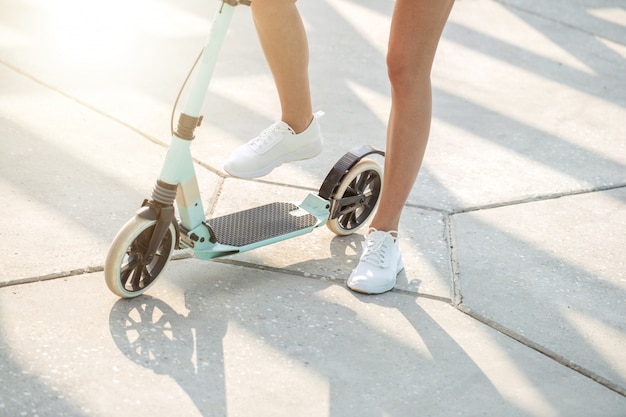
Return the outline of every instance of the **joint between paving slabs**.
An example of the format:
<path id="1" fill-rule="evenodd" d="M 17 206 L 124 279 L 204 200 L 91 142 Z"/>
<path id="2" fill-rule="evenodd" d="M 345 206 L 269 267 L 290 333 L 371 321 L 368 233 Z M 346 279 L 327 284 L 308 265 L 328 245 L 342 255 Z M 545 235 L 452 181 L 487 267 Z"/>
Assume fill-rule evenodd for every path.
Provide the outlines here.
<path id="1" fill-rule="evenodd" d="M 585 189 L 567 191 L 565 192 L 545 194 L 533 196 L 517 200 L 513 200 L 479 206 L 455 209 L 446 212 L 451 215 L 470 213 L 472 212 L 499 208 L 530 203 L 559 199 L 559 198 L 593 193 L 609 191 L 624 188 L 626 188 L 626 183 L 619 183 L 621 184 L 606 185 Z"/>
<path id="2" fill-rule="evenodd" d="M 103 266 L 92 266 L 90 267 L 82 268 L 66 271 L 61 271 L 43 275 L 16 279 L 3 282 L 0 282 L 0 288 L 20 285 L 39 282 L 60 279 L 75 276 L 105 271 Z"/>
<path id="3" fill-rule="evenodd" d="M 499 323 L 484 316 L 474 311 L 470 308 L 462 304 L 455 306 L 458 310 L 475 320 L 493 329 L 506 336 L 527 347 L 576 372 L 617 393 L 626 398 L 626 388 L 619 385 L 576 363 L 570 360 L 546 347 L 534 342 L 531 340 Z"/>

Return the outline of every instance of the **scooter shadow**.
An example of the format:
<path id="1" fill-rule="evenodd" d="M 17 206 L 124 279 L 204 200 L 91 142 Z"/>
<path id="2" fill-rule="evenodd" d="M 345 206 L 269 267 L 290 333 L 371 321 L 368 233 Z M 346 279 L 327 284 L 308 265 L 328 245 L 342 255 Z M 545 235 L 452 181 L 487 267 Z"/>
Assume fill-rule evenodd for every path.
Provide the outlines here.
<path id="1" fill-rule="evenodd" d="M 134 299 L 119 299 L 110 310 L 109 321 L 110 332 L 117 347 L 127 358 L 159 375 L 166 375 L 172 378 L 184 391 L 204 416 L 213 416 L 226 415 L 223 344 L 222 340 L 226 332 L 227 325 L 226 321 L 215 318 L 205 325 L 197 326 L 198 318 L 206 323 L 206 317 L 194 318 L 195 308 L 191 308 L 188 315 L 180 314 L 162 300 L 144 295 Z M 184 304 L 194 304 L 192 293 L 188 293 Z"/>

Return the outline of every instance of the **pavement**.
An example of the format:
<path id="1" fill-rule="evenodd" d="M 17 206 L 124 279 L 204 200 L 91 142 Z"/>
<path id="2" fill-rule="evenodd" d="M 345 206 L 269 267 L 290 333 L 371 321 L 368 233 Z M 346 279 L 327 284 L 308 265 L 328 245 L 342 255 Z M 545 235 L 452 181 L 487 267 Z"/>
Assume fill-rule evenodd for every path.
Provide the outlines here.
<path id="1" fill-rule="evenodd" d="M 125 301 L 108 291 L 103 276 L 104 257 L 115 234 L 151 192 L 169 140 L 171 109 L 181 84 L 204 41 L 219 3 L 196 0 L 149 0 L 90 2 L 75 0 L 0 0 L 0 245 L 0 416 L 186 416 L 542 416 L 626 417 L 626 3 L 616 0 L 457 0 L 441 41 L 432 76 L 434 103 L 432 133 L 424 165 L 405 208 L 400 231 L 406 267 L 393 291 L 377 296 L 359 295 L 345 288 L 345 279 L 358 260 L 364 231 L 340 238 L 324 227 L 304 236 L 208 263 L 181 251 L 146 295 Z M 205 117 L 192 148 L 205 206 L 212 216 L 276 201 L 298 201 L 317 190 L 329 169 L 344 152 L 362 143 L 383 147 L 390 102 L 384 57 L 393 1 L 305 0 L 298 2 L 309 33 L 314 106 L 327 113 L 321 121 L 327 145 L 319 158 L 285 165 L 259 181 L 236 180 L 223 173 L 223 162 L 232 150 L 272 122 L 278 113 L 278 100 L 246 6 L 237 9 L 207 97 Z"/>

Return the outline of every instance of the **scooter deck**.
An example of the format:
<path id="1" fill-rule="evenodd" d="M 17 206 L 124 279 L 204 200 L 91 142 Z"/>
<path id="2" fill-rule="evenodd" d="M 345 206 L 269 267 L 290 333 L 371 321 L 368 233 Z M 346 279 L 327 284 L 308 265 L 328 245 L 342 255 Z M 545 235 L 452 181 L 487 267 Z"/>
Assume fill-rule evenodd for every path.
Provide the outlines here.
<path id="1" fill-rule="evenodd" d="M 288 234 L 301 230 L 313 227 L 318 221 L 316 217 L 292 203 L 276 202 L 208 220 L 217 241 L 222 244 L 241 247 Z"/>

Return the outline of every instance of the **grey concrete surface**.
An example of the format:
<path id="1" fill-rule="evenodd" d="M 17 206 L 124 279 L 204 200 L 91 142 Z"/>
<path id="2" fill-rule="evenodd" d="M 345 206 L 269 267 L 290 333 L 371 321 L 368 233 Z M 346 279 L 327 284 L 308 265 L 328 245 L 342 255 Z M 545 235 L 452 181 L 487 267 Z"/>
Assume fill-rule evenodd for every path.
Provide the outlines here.
<path id="1" fill-rule="evenodd" d="M 3 326 L 3 412 L 7 415 L 96 415 L 276 416 L 429 415 L 577 415 L 582 410 L 617 416 L 623 397 L 466 316 L 448 304 L 407 293 L 392 292 L 378 297 L 359 296 L 332 282 L 216 263 L 209 264 L 195 260 L 176 261 L 150 295 L 130 300 L 119 300 L 102 290 L 102 273 L 0 289 L 1 317 L 15 317 Z M 24 303 L 38 299 L 24 315 Z"/>
<path id="2" fill-rule="evenodd" d="M 202 262 L 181 251 L 146 296 L 120 301 L 106 288 L 101 267 L 112 238 L 152 189 L 168 142 L 172 105 L 185 76 L 202 45 L 219 2 L 156 0 L 85 2 L 74 0 L 0 0 L 0 254 L 0 417 L 8 416 L 455 416 L 626 416 L 626 282 L 623 249 L 626 239 L 626 4 L 608 0 L 533 2 L 517 0 L 457 0 L 440 45 L 433 72 L 434 118 L 426 161 L 405 210 L 400 232 L 406 267 L 393 291 L 380 296 L 361 296 L 345 289 L 344 281 L 359 256 L 363 232 L 341 238 L 322 227 L 311 234 L 218 261 Z M 327 146 L 318 158 L 286 165 L 259 181 L 240 181 L 224 175 L 221 164 L 232 150 L 272 122 L 278 113 L 278 101 L 246 7 L 237 9 L 207 97 L 205 119 L 192 148 L 205 206 L 211 216 L 274 201 L 299 201 L 318 188 L 333 163 L 356 144 L 383 145 L 390 100 L 384 58 L 393 1 L 299 1 L 311 45 L 311 77 L 315 108 L 327 112 L 321 120 Z"/>

